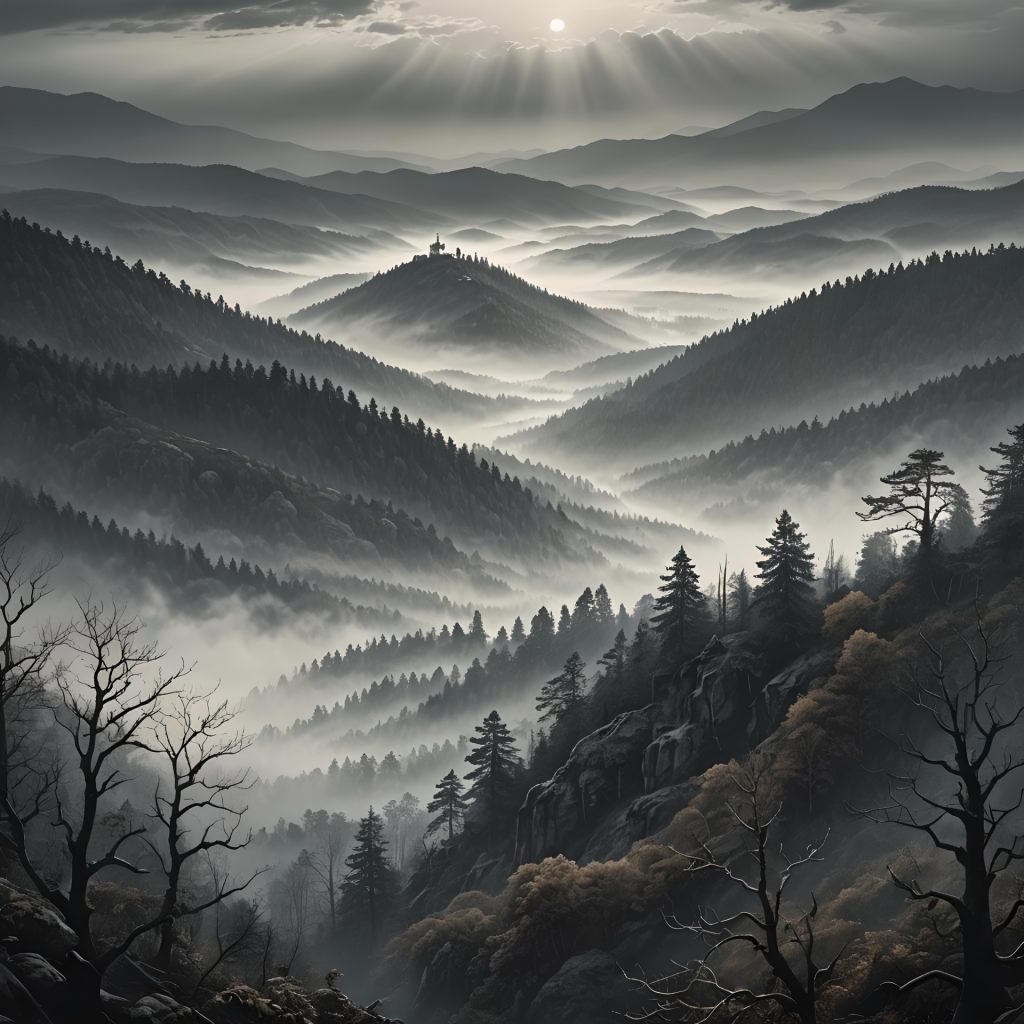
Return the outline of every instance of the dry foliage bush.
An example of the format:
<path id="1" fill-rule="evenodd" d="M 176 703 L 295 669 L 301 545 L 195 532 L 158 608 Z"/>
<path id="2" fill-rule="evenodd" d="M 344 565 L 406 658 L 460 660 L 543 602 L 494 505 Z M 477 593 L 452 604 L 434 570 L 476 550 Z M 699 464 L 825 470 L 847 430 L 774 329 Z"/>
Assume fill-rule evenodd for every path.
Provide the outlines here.
<path id="1" fill-rule="evenodd" d="M 825 608 L 823 615 L 824 621 L 822 632 L 823 639 L 830 644 L 839 644 L 845 642 L 856 630 L 865 630 L 873 628 L 877 615 L 877 603 L 861 591 L 853 591 Z"/>

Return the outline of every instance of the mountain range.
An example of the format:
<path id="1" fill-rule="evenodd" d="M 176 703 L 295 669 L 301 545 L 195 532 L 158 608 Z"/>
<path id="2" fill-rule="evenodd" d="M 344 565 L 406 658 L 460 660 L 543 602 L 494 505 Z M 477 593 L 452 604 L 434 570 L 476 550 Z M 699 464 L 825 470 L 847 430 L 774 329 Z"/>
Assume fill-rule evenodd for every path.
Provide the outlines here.
<path id="1" fill-rule="evenodd" d="M 810 109 L 776 120 L 755 117 L 745 129 L 724 132 L 719 130 L 690 137 L 671 135 L 658 139 L 606 140 L 499 165 L 499 169 L 570 183 L 593 181 L 643 187 L 666 185 L 689 188 L 726 183 L 757 188 L 792 186 L 796 182 L 844 184 L 859 169 L 874 174 L 883 163 L 894 167 L 914 161 L 970 158 L 974 161 L 1019 157 L 1015 144 L 1024 129 L 1024 92 L 999 93 L 965 88 L 927 86 L 906 77 L 884 82 L 858 85 Z"/>

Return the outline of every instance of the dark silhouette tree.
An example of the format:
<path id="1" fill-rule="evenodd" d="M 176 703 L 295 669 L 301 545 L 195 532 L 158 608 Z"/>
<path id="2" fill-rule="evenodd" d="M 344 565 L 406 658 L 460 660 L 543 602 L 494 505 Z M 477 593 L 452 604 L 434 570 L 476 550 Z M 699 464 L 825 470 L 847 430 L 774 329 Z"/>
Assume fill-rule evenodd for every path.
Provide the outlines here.
<path id="1" fill-rule="evenodd" d="M 99 975 L 142 936 L 160 926 L 163 917 L 148 918 L 110 947 L 101 950 L 90 925 L 94 910 L 88 889 L 100 872 L 110 869 L 145 875 L 149 871 L 121 854 L 128 844 L 147 834 L 146 825 L 127 819 L 110 840 L 102 838 L 101 818 L 112 794 L 130 780 L 124 769 L 124 756 L 136 750 L 154 749 L 146 727 L 162 712 L 165 701 L 177 694 L 186 668 L 145 678 L 162 656 L 153 644 L 141 640 L 141 625 L 116 604 L 108 614 L 103 607 L 79 604 L 80 620 L 72 628 L 66 644 L 82 665 L 63 666 L 54 674 L 59 706 L 54 710 L 55 723 L 67 733 L 74 752 L 71 770 L 45 781 L 53 808 L 53 818 L 65 863 L 66 881 L 58 888 L 33 860 L 26 840 L 25 817 L 11 817 L 13 848 L 25 873 L 42 896 L 58 908 L 78 937 L 80 954 L 97 968 Z M 44 803 L 36 801 L 30 816 L 37 816 Z"/>
<path id="2" fill-rule="evenodd" d="M 786 509 L 776 519 L 776 527 L 765 545 L 758 548 L 763 558 L 756 563 L 759 570 L 756 577 L 761 581 L 751 605 L 759 611 L 764 630 L 783 647 L 790 649 L 799 647 L 818 627 L 819 611 L 813 585 L 814 581 L 813 558 L 805 537 Z"/>
<path id="3" fill-rule="evenodd" d="M 449 842 L 461 831 L 464 813 L 469 804 L 464 798 L 464 784 L 453 769 L 442 778 L 437 785 L 433 799 L 427 805 L 427 813 L 436 815 L 427 825 L 426 835 L 431 835 L 442 828 L 446 830 L 447 838 Z"/>
<path id="4" fill-rule="evenodd" d="M 803 1024 L 817 1024 L 819 1001 L 831 984 L 842 951 L 822 960 L 815 932 L 818 905 L 812 893 L 809 911 L 788 911 L 785 891 L 790 881 L 805 868 L 824 861 L 820 854 L 826 839 L 810 844 L 799 858 L 790 860 L 772 836 L 782 809 L 770 792 L 770 766 L 756 755 L 731 776 L 741 798 L 739 809 L 729 806 L 737 826 L 751 838 L 741 857 L 723 856 L 714 848 L 720 844 L 710 836 L 700 843 L 698 852 L 682 855 L 692 876 L 713 875 L 721 877 L 743 901 L 734 912 L 721 916 L 709 907 L 702 907 L 695 924 L 683 924 L 674 915 L 668 919 L 671 929 L 695 935 L 709 947 L 707 953 L 677 974 L 656 982 L 640 979 L 639 983 L 654 1002 L 648 1009 L 627 1015 L 634 1021 L 738 1021 L 750 1014 L 766 1020 L 773 1009 Z M 719 962 L 745 951 L 752 957 L 745 969 L 756 978 L 766 969 L 772 981 L 757 988 L 728 985 Z M 738 969 L 735 962 L 723 971 Z M 737 865 L 751 864 L 749 871 Z"/>
<path id="5" fill-rule="evenodd" d="M 0 529 L 0 824 L 6 820 L 12 796 L 12 772 L 16 782 L 28 765 L 22 756 L 30 739 L 30 717 L 32 712 L 41 708 L 44 702 L 43 690 L 45 674 L 57 651 L 68 635 L 68 629 L 44 627 L 31 639 L 26 634 L 26 623 L 49 593 L 48 576 L 52 566 L 48 564 L 26 566 L 24 550 L 18 544 L 19 532 L 13 525 Z"/>
<path id="6" fill-rule="evenodd" d="M 996 914 L 999 878 L 1024 859 L 1024 841 L 1013 818 L 1024 800 L 1024 786 L 1017 780 L 1024 765 L 1021 738 L 1024 702 L 1008 693 L 998 675 L 1000 663 L 993 651 L 989 634 L 979 611 L 975 637 L 957 632 L 957 651 L 950 657 L 941 646 L 922 636 L 926 653 L 906 694 L 925 732 L 906 732 L 893 739 L 898 754 L 912 766 L 907 773 L 890 771 L 887 803 L 858 812 L 877 822 L 896 825 L 927 837 L 937 849 L 948 856 L 959 881 L 955 892 L 928 887 L 889 868 L 894 883 L 912 901 L 949 907 L 958 920 L 963 959 L 959 969 L 930 969 L 901 985 L 890 985 L 897 996 L 932 982 L 950 986 L 959 994 L 953 1024 L 990 1024 L 1015 1019 L 1022 1009 L 1009 994 L 1024 981 L 1024 943 L 1006 949 L 1002 938 L 1024 908 L 1024 900 L 1017 898 L 1005 913 Z"/>
<path id="7" fill-rule="evenodd" d="M 381 921 L 390 909 L 397 887 L 397 879 L 386 855 L 387 843 L 383 836 L 384 822 L 371 806 L 366 817 L 360 819 L 354 842 L 354 848 L 344 862 L 349 869 L 341 883 L 341 910 L 348 918 L 364 921 L 368 927 L 371 946 L 375 946 Z"/>
<path id="8" fill-rule="evenodd" d="M 215 851 L 234 852 L 245 848 L 252 840 L 252 831 L 242 832 L 241 822 L 247 808 L 235 806 L 230 797 L 251 787 L 248 770 L 230 771 L 226 763 L 248 750 L 254 738 L 241 731 L 225 734 L 236 719 L 226 702 L 212 703 L 210 694 L 178 693 L 168 698 L 164 710 L 159 713 L 151 748 L 163 758 L 168 779 L 159 781 L 153 798 L 152 817 L 163 825 L 160 844 L 148 843 L 159 858 L 167 881 L 159 912 L 159 944 L 154 963 L 163 970 L 169 970 L 176 941 L 175 924 L 183 918 L 195 916 L 244 891 L 261 872 L 255 871 L 242 883 L 220 878 L 222 884 L 195 900 L 182 900 L 183 881 L 191 861 Z"/>
<path id="9" fill-rule="evenodd" d="M 857 515 L 864 521 L 878 521 L 889 518 L 898 518 L 901 522 L 885 531 L 891 534 L 910 533 L 918 543 L 921 560 L 928 560 L 936 544 L 938 523 L 953 503 L 956 485 L 952 480 L 944 479 L 954 475 L 954 471 L 942 462 L 943 452 L 929 449 L 916 449 L 894 471 L 879 479 L 889 489 L 889 493 L 881 496 L 867 496 L 862 499 L 869 509 Z"/>
<path id="10" fill-rule="evenodd" d="M 338 920 L 338 894 L 343 851 L 349 834 L 346 816 L 339 812 L 332 813 L 322 809 L 315 811 L 307 810 L 302 817 L 309 842 L 308 852 L 310 868 L 320 882 L 327 907 L 327 917 L 331 936 L 336 935 Z"/>
<path id="11" fill-rule="evenodd" d="M 612 646 L 598 661 L 604 670 L 606 678 L 616 686 L 621 685 L 625 676 L 627 660 L 628 644 L 627 638 L 624 630 L 620 629 L 616 635 Z"/>
<path id="12" fill-rule="evenodd" d="M 890 534 L 883 531 L 864 536 L 854 583 L 855 587 L 870 596 L 877 598 L 897 580 L 900 572 L 900 559 L 895 540 Z"/>
<path id="13" fill-rule="evenodd" d="M 942 545 L 945 550 L 952 552 L 959 552 L 969 547 L 976 540 L 978 532 L 974 516 L 974 512 L 970 498 L 965 488 L 958 484 L 954 484 L 948 513 L 940 528 Z"/>
<path id="14" fill-rule="evenodd" d="M 655 603 L 656 612 L 651 618 L 660 641 L 662 662 L 675 665 L 696 653 L 706 640 L 710 621 L 705 597 L 700 587 L 699 576 L 684 548 L 680 547 L 673 559 L 666 574 L 661 576 L 660 594 Z"/>
<path id="15" fill-rule="evenodd" d="M 737 630 L 744 630 L 748 628 L 750 623 L 750 609 L 752 601 L 752 590 L 746 570 L 740 570 L 740 572 L 732 574 L 729 579 L 727 595 L 727 609 Z"/>
<path id="16" fill-rule="evenodd" d="M 578 652 L 574 651 L 567 660 L 560 674 L 543 684 L 537 703 L 537 710 L 541 712 L 540 721 L 552 719 L 555 725 L 572 716 L 578 714 L 584 703 L 586 684 L 585 665 Z"/>
<path id="17" fill-rule="evenodd" d="M 483 812 L 486 817 L 492 820 L 500 814 L 515 791 L 517 777 L 521 768 L 521 762 L 513 736 L 495 709 L 486 717 L 481 725 L 475 727 L 475 735 L 469 738 L 473 749 L 464 759 L 474 767 L 465 777 L 471 784 L 467 795 Z"/>
<path id="18" fill-rule="evenodd" d="M 985 496 L 982 507 L 986 521 L 1003 509 L 1005 505 L 1015 499 L 1019 501 L 1024 492 L 1024 423 L 1008 429 L 1010 440 L 1001 442 L 990 449 L 999 459 L 998 464 L 991 469 L 981 468 L 986 477 L 986 486 L 982 492 Z"/>

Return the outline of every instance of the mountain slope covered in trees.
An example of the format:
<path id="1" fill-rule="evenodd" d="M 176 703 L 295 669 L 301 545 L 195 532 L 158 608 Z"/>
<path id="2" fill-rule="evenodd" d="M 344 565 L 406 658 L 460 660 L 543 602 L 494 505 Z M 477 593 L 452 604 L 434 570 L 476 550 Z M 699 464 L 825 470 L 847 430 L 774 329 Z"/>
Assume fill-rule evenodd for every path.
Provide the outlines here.
<path id="1" fill-rule="evenodd" d="M 635 459 L 639 452 L 682 455 L 740 437 L 771 422 L 791 424 L 820 415 L 829 415 L 850 404 L 914 386 L 929 377 L 958 370 L 962 365 L 1021 351 L 1019 322 L 1024 304 L 1024 250 L 1002 247 L 987 253 L 946 254 L 825 285 L 713 335 L 619 391 L 587 403 L 516 437 L 519 447 L 531 451 L 566 454 L 586 460 L 597 451 L 602 461 Z"/>
<path id="2" fill-rule="evenodd" d="M 0 329 L 4 333 L 49 344 L 63 351 L 101 361 L 111 358 L 146 366 L 216 359 L 224 355 L 269 364 L 276 358 L 304 373 L 331 380 L 387 404 L 398 404 L 416 414 L 449 420 L 487 415 L 502 407 L 496 401 L 435 384 L 414 373 L 388 365 L 358 351 L 286 327 L 198 293 L 184 282 L 179 286 L 140 263 L 130 267 L 118 258 L 16 218 L 2 215 L 0 223 Z"/>
<path id="3" fill-rule="evenodd" d="M 461 255 L 417 258 L 378 275 L 362 285 L 329 300 L 310 307 L 290 318 L 295 325 L 336 332 L 371 324 L 384 331 L 405 331 L 413 344 L 432 349 L 461 349 L 486 351 L 509 361 L 523 355 L 583 360 L 620 348 L 638 347 L 636 339 L 609 324 L 583 304 L 547 292 L 482 259 Z"/>

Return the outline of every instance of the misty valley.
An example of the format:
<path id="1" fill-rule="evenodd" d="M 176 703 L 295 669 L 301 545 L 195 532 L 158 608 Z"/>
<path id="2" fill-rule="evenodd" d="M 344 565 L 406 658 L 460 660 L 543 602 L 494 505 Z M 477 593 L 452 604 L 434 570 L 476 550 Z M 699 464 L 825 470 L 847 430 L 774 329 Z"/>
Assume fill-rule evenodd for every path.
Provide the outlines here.
<path id="1" fill-rule="evenodd" d="M 455 0 L 43 4 L 12 0 L 0 26 L 0 1024 L 597 1024 L 622 1020 L 700 1024 L 1014 1024 L 1024 1017 L 1024 82 L 1001 37 L 1024 39 L 1018 8 L 1004 2 L 924 12 L 885 3 L 674 4 L 473 13 Z M 947 66 L 950 24 L 970 40 Z"/>

